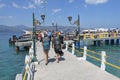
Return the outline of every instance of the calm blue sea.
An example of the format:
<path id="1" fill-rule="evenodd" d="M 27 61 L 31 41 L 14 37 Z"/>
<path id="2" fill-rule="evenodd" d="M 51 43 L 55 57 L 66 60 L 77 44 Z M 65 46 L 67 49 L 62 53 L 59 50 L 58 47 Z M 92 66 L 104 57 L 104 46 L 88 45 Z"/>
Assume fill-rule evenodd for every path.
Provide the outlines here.
<path id="1" fill-rule="evenodd" d="M 17 33 L 13 32 L 15 33 L 11 32 L 0 32 L 0 80 L 15 80 L 15 77 L 17 73 L 21 73 L 22 69 L 23 69 L 25 56 L 25 55 L 29 52 L 25 51 L 16 52 L 15 47 L 13 45 L 9 45 L 8 40 L 11 36 L 15 34 L 18 35 L 23 34 L 21 33 Z"/>

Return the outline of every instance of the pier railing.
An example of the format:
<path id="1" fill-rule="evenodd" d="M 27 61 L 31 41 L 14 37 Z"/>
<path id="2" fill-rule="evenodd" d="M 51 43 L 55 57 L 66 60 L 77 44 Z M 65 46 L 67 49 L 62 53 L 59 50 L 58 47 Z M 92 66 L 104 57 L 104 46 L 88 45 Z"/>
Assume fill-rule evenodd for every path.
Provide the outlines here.
<path id="1" fill-rule="evenodd" d="M 107 39 L 112 38 L 120 38 L 120 33 L 114 33 L 116 32 L 111 33 L 105 32 L 101 32 L 97 33 L 83 33 L 78 35 L 82 38 L 81 39 L 87 40 L 85 39 L 100 39 L 109 38 Z"/>
<path id="2" fill-rule="evenodd" d="M 31 48 L 29 50 L 29 55 L 26 55 L 25 59 L 25 63 L 26 67 L 25 65 L 25 71 L 24 71 L 22 79 L 25 80 L 34 80 L 34 75 L 35 67 L 35 63 L 32 61 L 34 56 L 33 51 L 33 44 L 32 42 Z"/>
<path id="3" fill-rule="evenodd" d="M 105 38 L 109 39 L 120 38 L 120 33 L 112 32 L 111 33 L 107 32 L 97 32 L 95 33 L 82 33 L 76 36 L 76 34 L 72 33 L 64 33 L 64 39 L 66 40 L 70 40 L 75 39 L 80 37 L 81 40 L 94 39 L 105 39 Z"/>
<path id="4" fill-rule="evenodd" d="M 70 43 L 66 42 L 66 50 L 68 50 L 69 49 L 72 54 L 75 55 L 81 54 L 83 55 L 79 58 L 78 59 L 86 60 L 90 61 L 88 59 L 90 58 L 94 61 L 96 61 L 100 63 L 101 64 L 97 64 L 100 68 L 100 70 L 106 70 L 107 68 L 105 67 L 109 66 L 120 71 L 120 65 L 117 65 L 107 61 L 108 58 L 115 62 L 118 62 L 119 64 L 120 60 L 107 55 L 106 56 L 106 52 L 105 51 L 97 52 L 90 50 L 89 51 L 85 45 L 84 48 L 77 49 L 75 45 L 73 43 L 71 48 L 70 46 L 69 48 L 69 44 Z"/>
<path id="5" fill-rule="evenodd" d="M 29 55 L 26 55 L 25 58 L 25 65 L 21 74 L 17 74 L 16 79 L 17 80 L 34 80 L 34 75 L 35 67 L 35 63 L 31 60 L 33 60 L 33 44 L 32 42 L 31 48 L 29 50 Z M 20 76 L 19 77 L 19 75 L 20 75 Z"/>

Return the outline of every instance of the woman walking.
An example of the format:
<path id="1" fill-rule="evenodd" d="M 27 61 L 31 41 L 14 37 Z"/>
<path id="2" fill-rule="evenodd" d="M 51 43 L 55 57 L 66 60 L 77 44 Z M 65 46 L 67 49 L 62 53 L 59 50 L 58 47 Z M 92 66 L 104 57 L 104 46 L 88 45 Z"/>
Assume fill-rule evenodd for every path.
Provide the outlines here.
<path id="1" fill-rule="evenodd" d="M 49 64 L 48 63 L 48 55 L 50 48 L 50 40 L 47 34 L 44 34 L 43 45 L 42 43 L 43 47 L 43 48 L 45 56 L 45 65 Z"/>

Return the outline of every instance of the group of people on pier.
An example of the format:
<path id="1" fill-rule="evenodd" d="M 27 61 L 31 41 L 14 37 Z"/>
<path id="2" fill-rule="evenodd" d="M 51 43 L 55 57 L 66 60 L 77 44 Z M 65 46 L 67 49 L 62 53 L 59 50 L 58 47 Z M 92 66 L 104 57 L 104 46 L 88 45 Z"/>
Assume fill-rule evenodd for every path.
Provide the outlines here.
<path id="1" fill-rule="evenodd" d="M 57 63 L 59 63 L 59 57 L 63 55 L 62 48 L 64 37 L 65 36 L 61 35 L 61 32 L 54 32 L 48 31 L 45 31 L 41 32 L 39 35 L 38 33 L 38 38 L 40 41 L 41 42 L 42 42 L 44 52 L 45 56 L 45 65 L 49 64 L 48 63 L 48 59 L 49 55 L 48 54 L 50 49 L 50 45 L 53 49 L 54 47 L 55 54 L 55 58 Z"/>

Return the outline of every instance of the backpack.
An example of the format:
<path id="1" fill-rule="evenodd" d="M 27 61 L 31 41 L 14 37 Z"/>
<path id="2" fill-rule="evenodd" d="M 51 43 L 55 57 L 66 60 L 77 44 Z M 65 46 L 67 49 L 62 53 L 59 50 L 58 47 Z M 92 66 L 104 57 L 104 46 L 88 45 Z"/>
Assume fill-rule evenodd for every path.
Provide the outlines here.
<path id="1" fill-rule="evenodd" d="M 63 36 L 61 35 L 59 36 L 61 44 L 65 43 L 63 41 Z"/>
<path id="2" fill-rule="evenodd" d="M 50 41 L 48 37 L 45 37 L 43 41 L 43 49 L 45 50 L 49 50 L 50 48 Z"/>
<path id="3" fill-rule="evenodd" d="M 58 36 L 55 36 L 54 39 L 54 48 L 57 49 L 61 49 L 61 45 L 60 40 Z"/>

